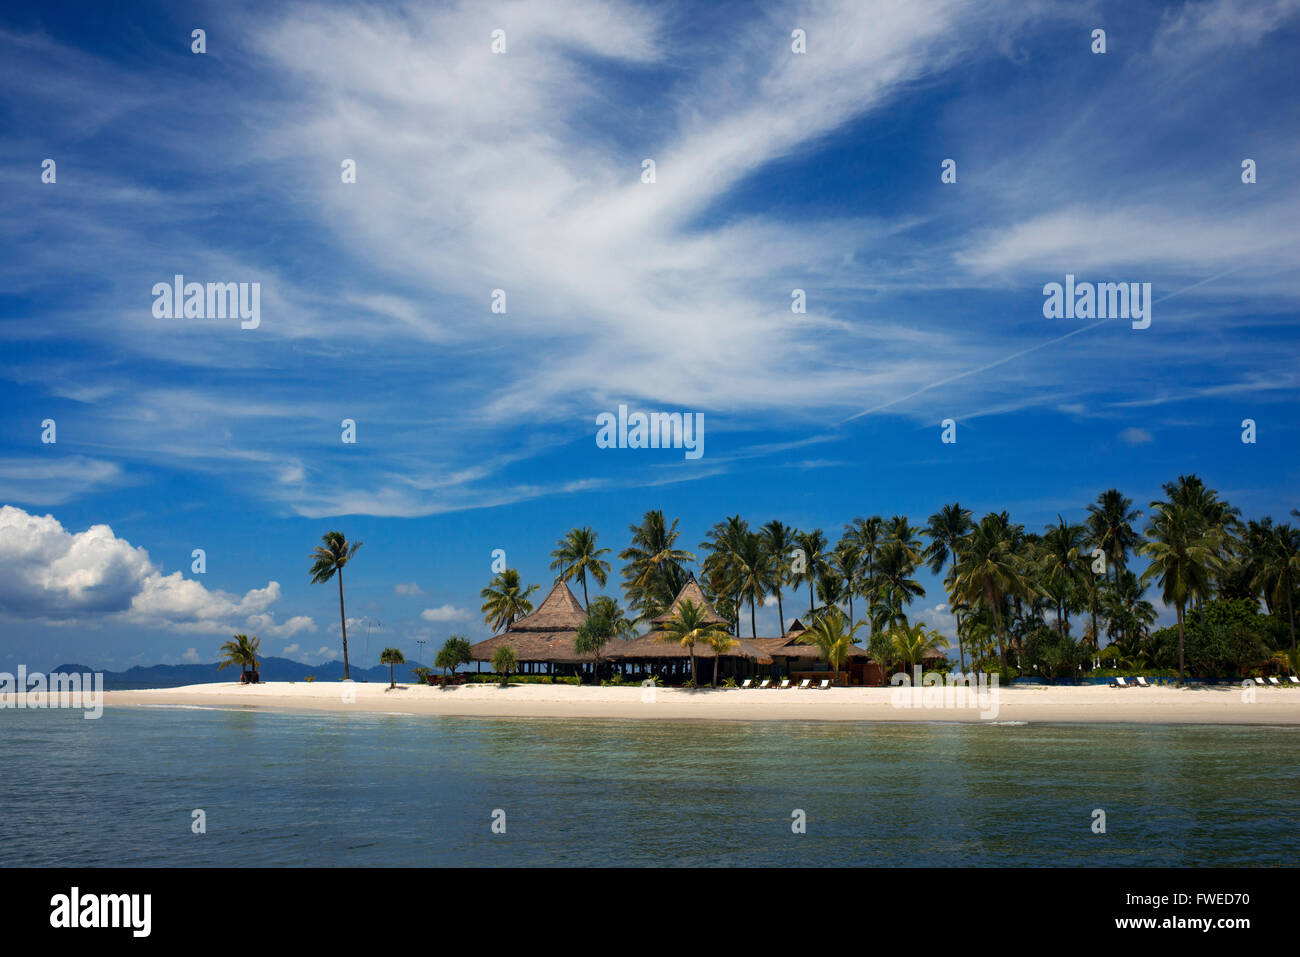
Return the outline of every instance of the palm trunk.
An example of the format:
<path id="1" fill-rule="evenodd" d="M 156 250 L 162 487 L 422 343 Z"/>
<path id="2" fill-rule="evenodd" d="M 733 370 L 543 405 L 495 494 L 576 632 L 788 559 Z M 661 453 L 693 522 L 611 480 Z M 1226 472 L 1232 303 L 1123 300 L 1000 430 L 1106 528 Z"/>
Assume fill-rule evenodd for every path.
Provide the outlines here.
<path id="1" fill-rule="evenodd" d="M 582 576 L 582 582 L 584 594 L 584 610 L 589 612 L 589 604 L 587 588 L 585 577 L 585 572 Z"/>
<path id="2" fill-rule="evenodd" d="M 959 648 L 959 652 L 961 671 L 965 673 L 964 645 L 962 636 L 961 621 L 961 617 L 960 612 L 955 612 L 956 629 Z"/>
<path id="3" fill-rule="evenodd" d="M 1292 650 L 1296 650 L 1297 644 L 1295 624 L 1295 619 L 1292 598 L 1292 589 L 1287 588 L 1287 598 L 1288 612 L 1292 642 Z"/>
<path id="4" fill-rule="evenodd" d="M 781 634 L 784 635 L 785 631 L 783 615 L 782 598 L 780 587 L 777 587 L 776 594 L 778 601 L 778 608 Z"/>
<path id="5" fill-rule="evenodd" d="M 390 690 L 394 689 L 395 687 L 394 664 L 390 662 Z"/>
<path id="6" fill-rule="evenodd" d="M 717 687 L 718 679 L 718 665 L 721 656 L 715 650 L 713 676 L 712 684 L 715 689 Z"/>
<path id="7" fill-rule="evenodd" d="M 690 679 L 694 684 L 696 676 L 696 668 L 694 651 L 694 647 L 693 643 L 690 647 Z"/>
<path id="8" fill-rule="evenodd" d="M 343 651 L 345 662 L 345 680 L 350 680 L 350 666 L 349 661 L 346 628 L 346 618 L 344 609 L 343 588 L 342 582 L 343 578 L 343 569 L 339 568 L 338 573 L 338 577 L 341 623 Z"/>
<path id="9" fill-rule="evenodd" d="M 750 600 L 751 606 L 751 627 L 752 637 L 756 638 L 755 600 L 755 597 L 751 594 Z M 716 683 L 716 674 L 715 676 L 715 685 Z"/>
<path id="10" fill-rule="evenodd" d="M 1179 602 L 1177 606 L 1177 619 L 1179 639 L 1179 686 L 1184 685 L 1184 624 L 1183 603 Z"/>

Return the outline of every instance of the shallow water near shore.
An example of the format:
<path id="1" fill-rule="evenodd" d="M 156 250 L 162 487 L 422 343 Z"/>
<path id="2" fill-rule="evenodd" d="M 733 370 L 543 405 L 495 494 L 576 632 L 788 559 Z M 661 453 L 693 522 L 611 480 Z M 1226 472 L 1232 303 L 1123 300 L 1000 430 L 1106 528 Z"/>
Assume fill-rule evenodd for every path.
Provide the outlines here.
<path id="1" fill-rule="evenodd" d="M 1083 866 L 1295 865 L 1300 853 L 1300 728 L 1130 725 L 1002 725 L 509 719 L 119 707 L 95 721 L 67 711 L 0 712 L 0 865 L 179 866 L 572 866 L 703 865 L 736 866 Z M 806 834 L 791 832 L 793 810 L 806 812 Z M 190 831 L 195 808 L 206 814 L 206 834 Z M 1093 834 L 1094 809 L 1106 814 L 1106 834 Z M 492 833 L 496 810 L 505 811 L 506 834 Z"/>

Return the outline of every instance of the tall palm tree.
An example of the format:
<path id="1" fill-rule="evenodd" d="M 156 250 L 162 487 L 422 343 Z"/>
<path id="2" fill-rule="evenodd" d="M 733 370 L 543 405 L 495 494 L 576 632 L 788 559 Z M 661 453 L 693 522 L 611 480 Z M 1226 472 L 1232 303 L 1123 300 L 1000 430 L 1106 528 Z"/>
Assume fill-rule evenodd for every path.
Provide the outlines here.
<path id="1" fill-rule="evenodd" d="M 599 594 L 592 602 L 588 611 L 589 617 L 596 617 L 603 618 L 610 622 L 614 637 L 625 640 L 635 636 L 636 632 L 635 623 L 627 617 L 624 611 L 613 597 Z"/>
<path id="2" fill-rule="evenodd" d="M 653 619 L 669 607 L 688 578 L 682 564 L 696 561 L 694 554 L 675 547 L 679 535 L 677 518 L 668 524 L 661 510 L 646 511 L 640 525 L 629 526 L 632 537 L 631 544 L 618 555 L 626 563 L 622 571 L 626 596 L 639 621 Z"/>
<path id="3" fill-rule="evenodd" d="M 829 564 L 843 582 L 843 596 L 847 599 L 849 621 L 853 620 L 853 598 L 856 590 L 860 585 L 859 578 L 861 566 L 861 552 L 854 542 L 845 535 L 830 553 L 828 557 Z"/>
<path id="4" fill-rule="evenodd" d="M 796 547 L 803 552 L 804 562 L 804 570 L 795 572 L 793 578 L 796 584 L 808 583 L 810 598 L 809 614 L 816 608 L 817 604 L 814 588 L 817 579 L 827 571 L 829 567 L 825 554 L 828 543 L 822 530 L 818 528 L 808 532 L 798 532 L 795 537 Z"/>
<path id="5" fill-rule="evenodd" d="M 689 651 L 691 680 L 698 685 L 695 660 L 695 647 L 697 643 L 714 641 L 719 632 L 725 633 L 724 623 L 707 620 L 705 607 L 685 598 L 679 605 L 676 613 L 665 624 L 660 640 L 677 642 Z"/>
<path id="6" fill-rule="evenodd" d="M 1297 645 L 1293 595 L 1300 577 L 1300 531 L 1287 524 L 1272 527 L 1261 558 L 1261 566 L 1252 585 L 1257 589 L 1270 595 L 1273 604 L 1279 607 L 1285 602 L 1289 623 L 1292 649 L 1296 649 Z"/>
<path id="7" fill-rule="evenodd" d="M 528 597 L 538 590 L 539 586 L 534 584 L 524 588 L 518 570 L 507 568 L 492 579 L 488 586 L 479 592 L 484 601 L 481 610 L 488 625 L 496 632 L 504 631 L 516 620 L 530 613 L 534 608 Z"/>
<path id="8" fill-rule="evenodd" d="M 749 523 L 738 514 L 715 524 L 706 535 L 706 540 L 700 546 L 707 554 L 702 564 L 705 580 L 716 598 L 715 607 L 734 609 L 734 616 L 723 614 L 733 618 L 736 634 L 739 635 L 739 611 L 742 600 L 740 593 L 738 555 L 749 532 Z"/>
<path id="9" fill-rule="evenodd" d="M 1151 502 L 1155 512 L 1145 532 L 1147 539 L 1138 550 L 1151 561 L 1141 578 L 1143 584 L 1158 578 L 1165 604 L 1172 604 L 1176 607 L 1179 647 L 1179 684 L 1185 680 L 1184 619 L 1187 602 L 1208 595 L 1213 574 L 1221 565 L 1218 553 L 1221 542 L 1218 530 L 1210 526 L 1201 512 L 1190 506 L 1164 502 Z"/>
<path id="10" fill-rule="evenodd" d="M 350 667 L 348 651 L 343 591 L 343 569 L 363 544 L 359 542 L 349 544 L 344 535 L 336 531 L 331 531 L 322 536 L 323 545 L 315 548 L 312 554 L 313 564 L 310 571 L 312 583 L 326 583 L 337 575 L 338 583 L 342 638 L 345 668 L 345 679 L 350 679 Z"/>
<path id="11" fill-rule="evenodd" d="M 601 587 L 605 586 L 611 564 L 601 558 L 611 550 L 596 547 L 597 534 L 589 526 L 570 530 L 551 553 L 553 560 L 549 568 L 560 569 L 562 579 L 567 583 L 576 577 L 582 583 L 585 610 L 590 610 L 587 588 L 588 572 Z"/>
<path id="12" fill-rule="evenodd" d="M 954 586 L 957 593 L 973 606 L 979 605 L 992 616 L 997 641 L 1002 680 L 1006 679 L 1006 653 L 1002 605 L 1004 596 L 1028 593 L 1029 588 L 1020 563 L 1012 548 L 1012 534 L 1004 515 L 988 514 L 973 528 L 958 557 Z"/>
<path id="13" fill-rule="evenodd" d="M 833 671 L 838 673 L 852 648 L 856 632 L 864 622 L 860 621 L 849 627 L 849 620 L 839 608 L 832 606 L 814 620 L 810 628 L 799 635 L 797 642 L 817 646 L 822 656 L 828 663 Z"/>
<path id="14" fill-rule="evenodd" d="M 768 590 L 775 592 L 778 603 L 778 610 L 781 635 L 785 634 L 782 597 L 782 589 L 790 580 L 790 554 L 795 545 L 797 530 L 777 520 L 772 520 L 762 527 L 762 532 L 767 550 L 772 557 L 772 575 Z"/>
<path id="15" fill-rule="evenodd" d="M 1087 534 L 1083 526 L 1068 524 L 1058 512 L 1058 524 L 1046 526 L 1039 546 L 1039 568 L 1044 585 L 1056 606 L 1059 636 L 1064 639 L 1066 626 L 1068 622 L 1068 601 L 1072 586 L 1080 576 L 1080 556 Z"/>
<path id="16" fill-rule="evenodd" d="M 733 554 L 732 566 L 737 594 L 740 601 L 748 601 L 750 605 L 752 637 L 756 637 L 756 605 L 764 605 L 764 598 L 772 579 L 772 554 L 767 550 L 764 535 L 753 532 L 745 532 L 736 544 L 737 549 Z"/>
<path id="17" fill-rule="evenodd" d="M 1089 537 L 1088 544 L 1093 548 L 1101 548 L 1118 582 L 1118 572 L 1126 567 L 1128 554 L 1138 546 L 1140 537 L 1132 525 L 1141 518 L 1141 512 L 1132 508 L 1133 502 L 1116 489 L 1112 488 L 1101 493 L 1095 503 L 1088 506 L 1086 524 Z"/>
<path id="18" fill-rule="evenodd" d="M 921 551 L 907 541 L 891 540 L 880 547 L 877 559 L 876 588 L 880 596 L 879 603 L 891 609 L 888 622 L 891 627 L 899 620 L 906 622 L 905 607 L 916 597 L 924 597 L 925 588 L 913 577 Z"/>
<path id="19" fill-rule="evenodd" d="M 947 565 L 950 569 L 955 565 L 958 553 L 973 525 L 971 511 L 961 507 L 957 501 L 950 505 L 945 505 L 937 512 L 930 516 L 925 529 L 925 534 L 931 541 L 924 554 L 930 572 L 937 575 L 941 574 Z M 946 582 L 950 596 L 949 600 L 954 612 L 962 671 L 965 672 L 964 647 L 961 625 L 961 614 L 952 598 L 951 577 Z"/>
<path id="20" fill-rule="evenodd" d="M 222 670 L 230 666 L 237 665 L 241 666 L 241 678 L 248 670 L 257 671 L 261 639 L 256 636 L 250 637 L 244 634 L 236 634 L 231 641 L 224 642 L 219 651 L 224 656 L 217 669 Z"/>

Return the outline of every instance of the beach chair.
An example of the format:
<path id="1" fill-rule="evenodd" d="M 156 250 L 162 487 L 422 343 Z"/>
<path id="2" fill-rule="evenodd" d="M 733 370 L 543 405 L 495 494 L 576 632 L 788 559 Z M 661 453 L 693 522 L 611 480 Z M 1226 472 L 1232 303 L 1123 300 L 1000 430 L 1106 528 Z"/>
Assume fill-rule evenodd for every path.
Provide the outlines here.
<path id="1" fill-rule="evenodd" d="M 1255 677 L 1253 680 L 1257 685 L 1262 686 L 1266 686 L 1267 684 L 1263 677 Z"/>
<path id="2" fill-rule="evenodd" d="M 1116 676 L 1108 686 L 1116 688 L 1130 688 L 1135 686 L 1127 683 L 1126 679 L 1122 676 Z"/>
<path id="3" fill-rule="evenodd" d="M 1271 686 L 1280 687 L 1281 683 L 1276 676 L 1269 676 L 1268 679 L 1268 684 Z"/>
<path id="4" fill-rule="evenodd" d="M 781 681 L 778 687 L 781 689 L 786 689 L 792 686 L 790 680 L 788 678 Z"/>
<path id="5" fill-rule="evenodd" d="M 1300 685 L 1300 678 L 1295 675 L 1289 675 L 1288 678 L 1290 684 L 1295 685 Z"/>
<path id="6" fill-rule="evenodd" d="M 752 679 L 745 679 L 741 685 L 741 689 L 749 689 L 753 687 L 753 683 Z"/>
<path id="7" fill-rule="evenodd" d="M 806 678 L 801 681 L 797 687 L 802 690 L 803 689 L 808 689 L 811 684 L 811 679 Z"/>
<path id="8" fill-rule="evenodd" d="M 1143 676 L 1137 676 L 1135 679 L 1137 686 L 1143 688 L 1150 688 L 1155 687 Z"/>
<path id="9" fill-rule="evenodd" d="M 823 679 L 818 686 L 817 686 L 819 690 L 825 690 L 831 688 L 831 681 L 828 679 Z"/>
<path id="10" fill-rule="evenodd" d="M 765 689 L 771 686 L 771 679 L 764 679 L 758 686 L 759 689 Z"/>

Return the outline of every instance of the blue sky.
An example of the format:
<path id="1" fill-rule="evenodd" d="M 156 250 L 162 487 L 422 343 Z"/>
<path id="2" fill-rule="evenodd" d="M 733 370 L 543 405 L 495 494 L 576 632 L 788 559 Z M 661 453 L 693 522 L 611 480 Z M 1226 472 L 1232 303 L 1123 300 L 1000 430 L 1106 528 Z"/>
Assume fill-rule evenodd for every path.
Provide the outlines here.
<path id="1" fill-rule="evenodd" d="M 531 582 L 549 583 L 549 550 L 570 526 L 592 524 L 616 554 L 647 508 L 679 517 L 686 548 L 729 513 L 837 532 L 857 515 L 904 513 L 919 523 L 946 502 L 1000 510 L 1034 530 L 1116 485 L 1143 506 L 1180 473 L 1196 472 L 1251 517 L 1299 507 L 1296 409 L 1300 146 L 1295 75 L 1300 5 L 1289 0 L 1179 3 L 639 4 L 635 3 L 350 4 L 46 5 L 0 18 L 0 506 L 0 663 L 101 665 L 210 659 L 233 630 L 262 634 L 266 651 L 314 662 L 340 654 L 336 592 L 308 584 L 308 552 L 333 527 L 366 543 L 347 573 L 349 617 L 384 622 L 372 645 L 488 633 L 477 611 L 495 547 Z M 1072 274 L 1089 281 L 1151 282 L 1152 326 L 1043 318 L 1043 288 Z M 595 416 L 618 407 L 704 413 L 706 453 L 596 448 Z M 154 318 L 152 286 L 179 273 L 196 282 L 260 282 L 262 322 Z M 915 612 L 951 634 L 943 591 L 926 575 Z M 939 442 L 944 418 L 957 420 L 957 444 Z M 1241 443 L 1242 419 L 1257 421 L 1258 443 Z M 191 549 L 206 550 L 207 573 L 191 573 Z M 357 443 L 340 441 L 342 419 L 357 421 Z M 760 610 L 760 631 L 775 632 L 775 606 Z M 806 290 L 807 313 L 791 312 L 791 290 Z M 192 29 L 205 29 L 207 53 L 191 53 Z M 57 443 L 41 443 L 42 420 L 57 422 Z M 493 289 L 506 290 L 506 314 L 490 311 Z M 1256 161 L 1257 183 L 1241 182 L 1243 159 Z M 806 31 L 807 53 L 792 53 L 792 30 Z M 957 183 L 939 181 L 947 158 L 957 161 Z M 1090 51 L 1096 28 L 1106 30 L 1106 54 Z M 56 183 L 41 182 L 44 159 L 56 160 Z M 643 159 L 655 159 L 656 182 L 641 182 Z M 356 183 L 341 182 L 343 160 L 356 161 Z M 505 30 L 506 53 L 491 52 L 493 30 Z"/>

